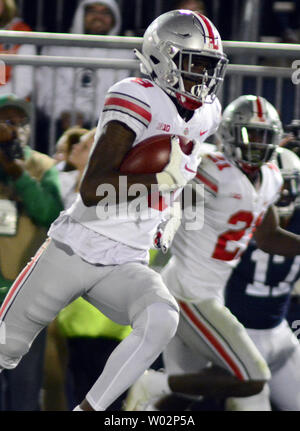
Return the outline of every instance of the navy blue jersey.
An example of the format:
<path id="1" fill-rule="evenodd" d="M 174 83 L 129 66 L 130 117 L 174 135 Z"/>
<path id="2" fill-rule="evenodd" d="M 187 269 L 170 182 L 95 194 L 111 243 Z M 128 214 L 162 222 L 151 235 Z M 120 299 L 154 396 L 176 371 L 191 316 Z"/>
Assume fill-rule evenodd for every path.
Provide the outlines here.
<path id="1" fill-rule="evenodd" d="M 286 258 L 282 256 L 268 254 L 257 248 L 253 239 L 243 255 L 239 264 L 234 270 L 227 284 L 225 294 L 225 304 L 244 326 L 248 328 L 259 329 L 268 329 L 277 326 L 286 316 L 290 299 L 290 293 L 296 280 L 300 278 L 300 255 L 293 258 Z M 296 208 L 292 218 L 289 223 L 287 230 L 300 235 L 300 209 Z"/>

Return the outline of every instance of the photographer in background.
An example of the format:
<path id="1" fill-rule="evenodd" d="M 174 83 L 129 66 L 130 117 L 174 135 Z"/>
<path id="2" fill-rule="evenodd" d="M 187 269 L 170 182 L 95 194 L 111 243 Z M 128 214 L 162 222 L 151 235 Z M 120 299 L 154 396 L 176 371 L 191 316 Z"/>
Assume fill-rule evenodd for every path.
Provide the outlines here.
<path id="1" fill-rule="evenodd" d="M 76 124 L 81 127 L 91 128 L 97 125 L 99 114 L 103 110 L 105 95 L 112 84 L 130 75 L 129 70 L 125 69 L 106 69 L 100 68 L 94 69 L 87 66 L 74 69 L 67 67 L 62 67 L 55 69 L 47 67 L 41 67 L 37 75 L 38 81 L 38 114 L 39 118 L 37 136 L 47 136 L 51 119 L 54 115 L 55 121 L 56 139 L 60 136 L 64 131 Z M 115 0 L 84 0 L 78 3 L 69 32 L 75 34 L 114 36 L 119 34 L 122 22 L 119 6 Z M 67 47 L 53 46 L 42 48 L 42 55 L 57 56 L 80 57 L 96 59 L 100 58 L 113 59 L 134 59 L 133 51 L 128 49 L 94 48 L 71 46 Z M 45 141 L 38 143 L 38 148 L 46 153 L 50 153 L 51 148 L 45 148 Z M 54 101 L 54 107 L 52 108 L 55 90 L 57 95 Z M 54 84 L 54 71 L 55 73 L 55 89 Z"/>
<path id="2" fill-rule="evenodd" d="M 4 300 L 6 293 L 18 274 L 44 241 L 46 237 L 47 229 L 62 209 L 57 171 L 55 167 L 55 161 L 49 157 L 31 149 L 28 145 L 30 130 L 31 104 L 22 99 L 18 99 L 14 94 L 0 96 L 0 303 Z M 32 351 L 21 362 L 17 368 L 11 371 L 5 370 L 0 376 L 0 410 L 39 410 L 39 395 L 42 379 L 45 330 L 39 334 L 34 342 Z M 6 300 L 9 300 L 13 292 L 10 292 Z"/>

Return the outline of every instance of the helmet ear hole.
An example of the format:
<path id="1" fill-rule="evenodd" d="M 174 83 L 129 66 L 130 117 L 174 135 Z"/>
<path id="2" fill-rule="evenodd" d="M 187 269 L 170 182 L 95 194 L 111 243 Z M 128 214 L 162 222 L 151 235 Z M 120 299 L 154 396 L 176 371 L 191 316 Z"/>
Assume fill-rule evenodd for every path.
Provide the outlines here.
<path id="1" fill-rule="evenodd" d="M 150 55 L 150 58 L 151 60 L 155 65 L 160 63 L 159 59 L 152 55 Z"/>
<path id="2" fill-rule="evenodd" d="M 177 67 L 179 66 L 179 62 L 180 52 L 179 50 L 172 59 L 174 63 L 175 63 Z"/>

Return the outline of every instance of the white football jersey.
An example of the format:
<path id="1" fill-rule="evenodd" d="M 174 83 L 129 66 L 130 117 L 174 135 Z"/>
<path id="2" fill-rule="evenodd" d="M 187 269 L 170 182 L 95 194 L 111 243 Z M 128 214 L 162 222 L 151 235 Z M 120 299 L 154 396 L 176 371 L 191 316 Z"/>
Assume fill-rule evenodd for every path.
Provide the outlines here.
<path id="1" fill-rule="evenodd" d="M 93 147 L 89 156 L 93 158 L 93 150 L 105 125 L 111 121 L 119 121 L 125 123 L 137 134 L 133 146 L 152 136 L 162 134 L 170 134 L 183 135 L 190 139 L 195 139 L 202 142 L 217 130 L 221 116 L 221 108 L 217 99 L 211 104 L 206 104 L 194 112 L 193 117 L 187 122 L 179 115 L 175 105 L 168 95 L 159 87 L 149 80 L 138 78 L 126 78 L 111 87 L 106 97 L 103 112 L 100 118 Z M 107 219 L 102 212 L 99 217 L 99 207 L 85 207 L 80 196 L 74 204 L 66 213 L 81 224 L 98 233 L 112 239 L 139 249 L 149 249 L 153 243 L 153 237 L 160 222 L 167 216 L 172 201 L 179 193 L 175 192 L 171 199 L 167 196 L 152 196 L 150 208 L 144 205 L 142 210 L 137 214 L 137 198 L 128 203 L 116 206 L 118 214 L 109 213 Z M 191 180 L 196 173 L 191 172 Z"/>
<path id="2" fill-rule="evenodd" d="M 179 291 L 172 291 L 172 286 L 168 286 L 175 296 L 184 300 L 190 300 L 205 299 L 216 295 L 222 300 L 223 291 L 232 269 L 238 262 L 242 253 L 246 248 L 255 228 L 261 221 L 269 206 L 278 199 L 282 183 L 282 178 L 278 168 L 273 163 L 264 164 L 261 169 L 262 179 L 260 187 L 257 191 L 244 173 L 220 152 L 215 152 L 204 156 L 193 181 L 196 184 L 204 184 L 204 204 L 202 209 L 200 204 L 198 218 L 203 217 L 203 226 L 198 230 L 189 229 L 186 222 L 191 220 L 190 209 L 184 211 L 181 225 L 175 236 L 171 250 L 175 260 L 176 274 L 181 286 L 174 288 Z"/>

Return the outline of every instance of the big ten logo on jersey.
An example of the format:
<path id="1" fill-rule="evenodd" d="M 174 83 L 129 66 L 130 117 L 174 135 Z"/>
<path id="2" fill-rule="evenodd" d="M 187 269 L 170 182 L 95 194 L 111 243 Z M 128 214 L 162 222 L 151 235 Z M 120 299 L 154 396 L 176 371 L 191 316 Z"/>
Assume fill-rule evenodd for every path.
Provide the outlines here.
<path id="1" fill-rule="evenodd" d="M 136 83 L 146 88 L 150 88 L 153 87 L 153 84 L 149 81 L 145 79 L 139 78 L 135 78 L 131 80 L 131 81 Z"/>
<path id="2" fill-rule="evenodd" d="M 157 127 L 155 128 L 158 130 L 165 131 L 163 132 L 168 132 L 170 131 L 170 127 L 172 127 L 168 124 L 164 124 L 166 123 L 159 122 Z"/>
<path id="3" fill-rule="evenodd" d="M 219 170 L 222 171 L 224 168 L 231 167 L 231 164 L 226 160 L 224 156 L 220 155 L 213 155 L 209 154 L 208 157 L 208 158 L 214 162 Z"/>
<path id="4" fill-rule="evenodd" d="M 278 172 L 280 171 L 278 167 L 273 163 L 272 162 L 268 162 L 267 165 L 269 169 L 274 170 L 277 172 Z"/>

